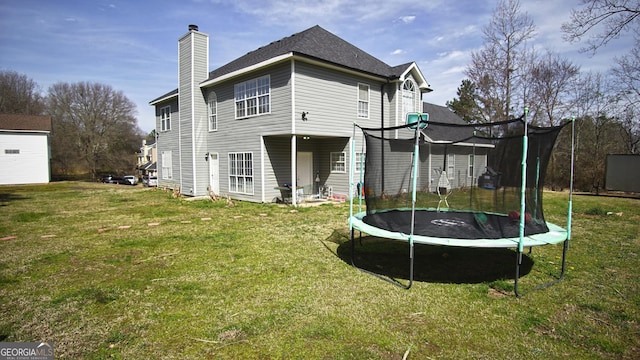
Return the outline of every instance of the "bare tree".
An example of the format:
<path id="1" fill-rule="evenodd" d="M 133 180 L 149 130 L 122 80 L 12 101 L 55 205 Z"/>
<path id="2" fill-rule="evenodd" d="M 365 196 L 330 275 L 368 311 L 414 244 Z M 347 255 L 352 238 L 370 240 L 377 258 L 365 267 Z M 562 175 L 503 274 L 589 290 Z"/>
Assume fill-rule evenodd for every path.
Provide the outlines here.
<path id="1" fill-rule="evenodd" d="M 624 110 L 618 117 L 621 125 L 620 130 L 625 153 L 634 154 L 640 154 L 640 125 L 638 121 L 638 113 L 636 112 L 636 108 L 630 107 Z"/>
<path id="2" fill-rule="evenodd" d="M 613 90 L 615 94 L 616 114 L 620 121 L 623 128 L 623 135 L 628 153 L 640 154 L 640 121 L 638 117 L 640 114 L 640 40 L 633 49 L 627 54 L 619 58 L 615 58 L 615 64 L 611 70 Z"/>
<path id="3" fill-rule="evenodd" d="M 613 40 L 630 31 L 634 33 L 637 41 L 628 54 L 615 59 L 615 64 L 611 70 L 613 84 L 611 102 L 616 105 L 616 109 L 611 112 L 618 120 L 629 151 L 638 152 L 638 144 L 640 137 L 640 120 L 636 117 L 640 112 L 640 49 L 640 0 L 582 0 L 582 8 L 578 10 L 572 10 L 571 21 L 562 25 L 565 40 L 572 41 L 579 41 L 585 36 L 590 35 L 583 50 L 593 53 Z"/>
<path id="4" fill-rule="evenodd" d="M 533 66 L 530 77 L 537 106 L 537 119 L 542 125 L 551 126 L 559 125 L 562 119 L 567 119 L 570 115 L 572 102 L 570 98 L 572 80 L 578 76 L 580 68 L 568 59 L 549 53 Z"/>
<path id="5" fill-rule="evenodd" d="M 561 28 L 564 33 L 564 40 L 572 42 L 580 41 L 586 35 L 592 33 L 587 42 L 587 46 L 582 50 L 595 53 L 599 48 L 608 44 L 611 40 L 616 39 L 623 33 L 638 28 L 638 20 L 640 20 L 640 0 L 581 0 L 583 7 L 578 10 L 572 10 L 570 21 L 562 24 Z"/>
<path id="6" fill-rule="evenodd" d="M 488 25 L 483 28 L 484 42 L 483 48 L 477 52 L 472 52 L 472 62 L 467 69 L 467 75 L 472 82 L 476 84 L 481 108 L 487 121 L 505 120 L 512 116 L 511 105 L 511 96 L 514 89 L 514 79 L 522 76 L 523 69 L 517 65 L 524 63 L 521 58 L 525 52 L 526 42 L 534 37 L 535 27 L 531 18 L 527 13 L 521 13 L 519 0 L 500 0 Z"/>
<path id="7" fill-rule="evenodd" d="M 95 83 L 82 82 L 74 84 L 60 83 L 52 85 L 48 92 L 48 107 L 52 120 L 52 160 L 62 168 L 77 171 L 88 169 L 94 179 L 99 170 L 118 171 L 132 170 L 135 165 L 134 153 L 138 148 L 142 135 L 136 124 L 135 113 L 135 105 L 121 91 L 116 91 L 107 85 Z M 69 159 L 73 159 L 79 163 L 69 163 Z"/>
<path id="8" fill-rule="evenodd" d="M 38 85 L 35 81 L 22 74 L 12 71 L 0 71 L 0 113 L 35 115 L 39 115 L 44 114 L 45 104 Z"/>

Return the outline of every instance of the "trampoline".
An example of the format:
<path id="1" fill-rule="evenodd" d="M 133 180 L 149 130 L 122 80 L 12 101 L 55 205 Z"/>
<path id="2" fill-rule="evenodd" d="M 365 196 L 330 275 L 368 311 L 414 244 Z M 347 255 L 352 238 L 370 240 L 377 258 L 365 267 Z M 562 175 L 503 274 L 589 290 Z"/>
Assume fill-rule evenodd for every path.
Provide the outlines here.
<path id="1" fill-rule="evenodd" d="M 428 120 L 427 114 L 409 114 L 406 125 L 384 128 L 364 128 L 354 124 L 354 140 L 357 128 L 361 129 L 364 139 L 361 144 L 363 164 L 354 167 L 356 141 L 352 141 L 350 182 L 353 194 L 357 186 L 357 195 L 351 196 L 349 221 L 352 246 L 352 264 L 361 270 L 355 263 L 355 231 L 377 237 L 408 242 L 409 246 L 409 284 L 400 286 L 410 288 L 413 282 L 414 244 L 484 248 L 515 248 L 516 257 L 514 292 L 519 297 L 518 281 L 524 248 L 563 243 L 561 272 L 558 278 L 545 286 L 564 279 L 566 255 L 571 235 L 572 184 L 569 193 L 566 228 L 545 221 L 543 207 L 543 191 L 546 172 L 558 135 L 571 121 L 552 127 L 540 127 L 527 124 L 526 111 L 522 117 L 503 122 L 484 124 L 470 124 L 449 120 L 441 121 Z M 573 136 L 572 132 L 570 176 L 573 185 Z M 365 169 L 356 180 L 355 168 Z"/>

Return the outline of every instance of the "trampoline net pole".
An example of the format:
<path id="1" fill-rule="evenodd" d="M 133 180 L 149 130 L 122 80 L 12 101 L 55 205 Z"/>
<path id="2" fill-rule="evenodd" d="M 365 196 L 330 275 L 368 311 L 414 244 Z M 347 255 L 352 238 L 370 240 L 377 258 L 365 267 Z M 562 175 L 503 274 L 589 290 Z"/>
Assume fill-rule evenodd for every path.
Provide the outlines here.
<path id="1" fill-rule="evenodd" d="M 350 140 L 350 160 L 349 183 L 350 200 L 349 213 L 349 221 L 350 231 L 353 227 L 352 223 L 353 213 L 353 189 L 354 183 L 353 185 L 354 173 L 355 169 L 354 168 L 355 146 L 355 140 L 354 142 L 357 124 L 354 121 L 353 127 L 352 136 Z"/>
<path id="2" fill-rule="evenodd" d="M 524 132 L 523 136 L 522 157 L 522 176 L 520 206 L 520 222 L 518 250 L 521 254 L 523 251 L 523 245 L 525 230 L 526 193 L 527 167 L 528 141 L 528 135 L 527 118 L 528 108 L 525 107 L 524 112 Z"/>

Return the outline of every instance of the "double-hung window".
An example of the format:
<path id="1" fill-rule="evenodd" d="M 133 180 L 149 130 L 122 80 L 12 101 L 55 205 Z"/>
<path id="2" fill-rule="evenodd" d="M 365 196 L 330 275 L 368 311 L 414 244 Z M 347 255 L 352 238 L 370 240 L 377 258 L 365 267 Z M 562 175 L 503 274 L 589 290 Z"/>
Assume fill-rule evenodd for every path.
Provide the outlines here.
<path id="1" fill-rule="evenodd" d="M 474 172 L 474 160 L 475 162 L 474 156 L 473 154 L 469 154 L 468 161 L 468 176 L 471 177 L 475 177 Z"/>
<path id="2" fill-rule="evenodd" d="M 244 153 L 228 153 L 229 169 L 229 191 L 233 193 L 254 194 L 253 161 L 253 157 L 251 152 L 246 152 Z"/>
<path id="3" fill-rule="evenodd" d="M 162 131 L 167 131 L 171 129 L 171 106 L 167 106 L 160 109 L 160 120 L 161 124 L 160 129 Z"/>
<path id="4" fill-rule="evenodd" d="M 172 179 L 172 152 L 170 151 L 163 151 L 161 154 L 161 160 L 162 164 L 161 173 L 162 179 Z"/>
<path id="5" fill-rule="evenodd" d="M 330 155 L 330 166 L 331 172 L 341 173 L 345 173 L 346 171 L 346 156 L 345 152 L 331 152 Z"/>
<path id="6" fill-rule="evenodd" d="M 451 180 L 455 179 L 455 154 L 448 154 L 447 157 L 447 174 L 449 179 Z"/>
<path id="7" fill-rule="evenodd" d="M 369 118 L 369 103 L 370 89 L 369 85 L 360 83 L 358 85 L 358 101 L 357 114 L 358 118 Z"/>
<path id="8" fill-rule="evenodd" d="M 267 75 L 262 77 L 246 81 L 235 85 L 234 90 L 236 114 L 236 118 L 242 118 L 255 116 L 270 113 L 270 76 Z"/>
<path id="9" fill-rule="evenodd" d="M 207 101 L 209 125 L 209 131 L 216 131 L 217 129 L 217 98 L 215 93 L 211 92 L 208 97 Z"/>

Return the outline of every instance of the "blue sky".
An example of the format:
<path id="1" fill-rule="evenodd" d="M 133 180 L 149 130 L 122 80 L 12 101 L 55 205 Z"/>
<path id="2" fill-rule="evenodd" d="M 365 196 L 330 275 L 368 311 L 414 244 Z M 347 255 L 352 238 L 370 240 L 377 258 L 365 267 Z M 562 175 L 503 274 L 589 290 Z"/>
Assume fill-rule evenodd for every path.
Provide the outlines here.
<path id="1" fill-rule="evenodd" d="M 43 92 L 54 83 L 87 81 L 107 84 L 122 92 L 137 105 L 138 126 L 147 133 L 154 128 L 154 116 L 149 101 L 177 87 L 177 39 L 188 31 L 188 24 L 197 24 L 200 31 L 210 35 L 210 66 L 212 70 L 252 50 L 315 25 L 319 25 L 392 66 L 412 61 L 416 62 L 435 91 L 424 96 L 425 101 L 441 105 L 456 96 L 456 89 L 465 77 L 464 70 L 470 62 L 470 53 L 482 46 L 482 28 L 490 21 L 497 1 L 457 0 L 432 0 L 426 1 L 404 0 L 184 0 L 180 1 L 122 0 L 1 0 L 0 5 L 0 70 L 12 70 L 27 75 L 41 86 Z M 580 44 L 570 44 L 563 41 L 560 26 L 569 19 L 571 9 L 579 5 L 579 0 L 521 0 L 521 8 L 531 16 L 538 31 L 533 45 L 543 51 L 550 50 L 569 58 L 584 71 L 608 71 L 614 57 L 626 53 L 634 43 L 628 34 L 592 56 L 579 53 Z"/>

